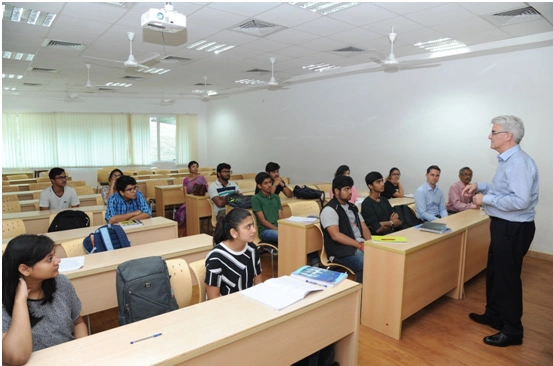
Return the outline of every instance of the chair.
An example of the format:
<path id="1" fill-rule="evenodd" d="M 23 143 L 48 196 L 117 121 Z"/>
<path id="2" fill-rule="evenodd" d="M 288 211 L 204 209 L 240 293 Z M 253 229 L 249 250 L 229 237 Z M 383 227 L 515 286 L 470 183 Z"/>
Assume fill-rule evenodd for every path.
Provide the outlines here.
<path id="1" fill-rule="evenodd" d="M 316 185 L 317 189 L 323 191 L 325 194 L 325 196 L 329 196 L 330 193 L 332 189 L 332 184 L 330 183 L 325 183 L 321 184 L 318 184 Z"/>
<path id="2" fill-rule="evenodd" d="M 42 182 L 40 183 L 30 183 L 29 185 L 29 189 L 30 191 L 39 190 L 43 190 L 53 185 L 52 184 L 51 182 Z"/>
<path id="3" fill-rule="evenodd" d="M 50 178 L 47 176 L 45 177 L 40 177 L 36 178 L 36 183 L 49 182 L 50 182 Z"/>
<path id="4" fill-rule="evenodd" d="M 255 178 L 257 174 L 258 173 L 243 173 L 242 175 L 242 179 L 255 179 Z"/>
<path id="5" fill-rule="evenodd" d="M 217 176 L 215 175 L 208 175 L 210 176 L 205 176 L 206 180 L 209 184 L 215 182 L 217 180 Z"/>
<path id="6" fill-rule="evenodd" d="M 82 186 L 86 186 L 86 182 L 81 180 L 74 181 L 70 181 L 68 180 L 67 182 L 67 186 L 74 187 Z"/>
<path id="7" fill-rule="evenodd" d="M 3 185 L 2 188 L 2 192 L 18 192 L 20 191 L 18 186 L 7 186 Z"/>
<path id="8" fill-rule="evenodd" d="M 256 182 L 253 180 L 240 180 L 236 182 L 240 188 L 240 191 L 244 193 L 244 192 L 248 193 L 249 192 L 251 193 L 255 191 L 255 189 L 257 186 Z"/>
<path id="9" fill-rule="evenodd" d="M 7 175 L 7 180 L 15 180 L 24 179 L 28 179 L 28 176 L 25 174 L 17 174 L 13 175 Z"/>
<path id="10" fill-rule="evenodd" d="M 96 205 L 105 205 L 103 198 L 100 196 L 98 197 L 96 197 Z"/>
<path id="11" fill-rule="evenodd" d="M 198 303 L 206 301 L 206 291 L 205 278 L 206 274 L 205 259 L 203 259 L 190 263 L 189 266 L 196 278 L 198 285 L 199 292 L 198 299 Z"/>
<path id="12" fill-rule="evenodd" d="M 2 253 L 3 255 L 5 251 L 8 244 L 9 243 L 3 243 L 2 246 Z"/>
<path id="13" fill-rule="evenodd" d="M 151 180 L 146 180 L 146 197 L 145 197 L 149 204 L 152 211 L 152 214 L 155 210 L 155 187 L 157 186 L 168 185 L 168 180 L 166 179 L 149 179 Z M 164 217 L 164 212 L 163 215 Z"/>
<path id="14" fill-rule="evenodd" d="M 298 202 L 289 202 L 288 205 L 290 209 L 292 216 L 311 216 L 309 215 L 319 216 L 320 211 L 320 207 L 318 202 L 314 200 L 298 200 Z"/>
<path id="15" fill-rule="evenodd" d="M 158 175 L 167 175 L 171 174 L 171 170 L 167 169 L 162 169 L 160 170 L 155 170 L 154 169 L 153 174 Z"/>
<path id="16" fill-rule="evenodd" d="M 8 220 L 2 220 L 2 228 L 3 226 L 2 237 L 5 238 L 12 238 L 22 234 L 26 234 L 26 229 L 24 223 L 22 219 L 12 219 Z"/>
<path id="17" fill-rule="evenodd" d="M 189 267 L 187 263 L 184 259 L 179 258 L 175 259 L 166 260 L 168 270 L 170 277 L 170 281 L 179 309 L 190 305 L 192 296 L 192 280 Z"/>
<path id="18" fill-rule="evenodd" d="M 19 201 L 19 199 L 17 195 L 2 195 L 2 200 L 3 204 L 4 202 Z"/>
<path id="19" fill-rule="evenodd" d="M 189 172 L 188 168 L 180 168 L 176 170 L 178 171 L 176 172 L 181 173 L 189 173 Z"/>
<path id="20" fill-rule="evenodd" d="M 7 213 L 22 212 L 21 210 L 21 206 L 19 202 L 20 201 L 11 201 L 7 202 L 3 202 L 2 207 L 2 214 Z"/>
<path id="21" fill-rule="evenodd" d="M 32 193 L 33 199 L 34 200 L 40 199 L 41 192 L 40 191 L 38 192 L 34 192 Z"/>
<path id="22" fill-rule="evenodd" d="M 206 172 L 210 171 L 208 172 L 214 171 L 214 168 L 210 167 L 199 167 L 198 170 L 200 172 Z"/>
<path id="23" fill-rule="evenodd" d="M 80 238 L 79 239 L 75 239 L 65 242 L 61 243 L 61 245 L 65 252 L 67 257 L 72 257 L 88 255 L 83 245 L 83 240 L 84 239 Z"/>
<path id="24" fill-rule="evenodd" d="M 355 276 L 355 272 L 350 269 L 349 267 L 336 263 L 330 262 L 327 255 L 325 250 L 324 243 L 323 244 L 321 250 L 319 253 L 320 265 L 324 267 L 326 269 L 332 269 L 332 267 L 343 269 L 344 271 L 348 273 L 348 278 L 351 274 L 351 276 Z M 319 229 L 321 233 L 321 237 L 323 234 L 321 230 L 319 225 L 316 225 Z"/>
<path id="25" fill-rule="evenodd" d="M 136 175 L 152 175 L 153 173 L 154 172 L 150 169 L 146 170 L 138 170 L 136 171 Z"/>
<path id="26" fill-rule="evenodd" d="M 256 230 L 255 236 L 253 242 L 258 248 L 266 250 L 271 256 L 271 263 L 272 277 L 275 278 L 274 260 L 274 256 L 278 255 L 278 248 L 275 243 L 265 242 L 261 240 L 258 234 L 258 231 Z M 251 210 L 253 209 L 248 209 L 254 220 L 254 223 L 257 229 L 257 215 Z"/>
<path id="27" fill-rule="evenodd" d="M 4 186 L 8 186 L 10 185 L 10 181 L 6 179 L 7 180 L 2 180 L 2 185 Z"/>
<path id="28" fill-rule="evenodd" d="M 233 180 L 242 180 L 243 178 L 244 177 L 240 174 L 233 174 L 230 179 Z"/>
<path id="29" fill-rule="evenodd" d="M 94 194 L 94 190 L 92 187 L 88 186 L 77 186 L 72 188 L 76 189 L 75 190 L 78 196 L 85 195 L 89 195 Z"/>
<path id="30" fill-rule="evenodd" d="M 137 174 L 135 174 L 136 172 L 132 170 L 131 170 L 124 170 L 123 173 L 123 175 L 132 176 Z"/>

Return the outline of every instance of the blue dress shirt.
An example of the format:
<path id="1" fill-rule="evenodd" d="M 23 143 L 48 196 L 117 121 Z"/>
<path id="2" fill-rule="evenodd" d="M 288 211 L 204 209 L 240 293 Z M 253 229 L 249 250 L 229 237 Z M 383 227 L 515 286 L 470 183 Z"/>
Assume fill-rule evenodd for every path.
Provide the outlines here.
<path id="1" fill-rule="evenodd" d="M 486 213 L 490 216 L 497 217 L 508 221 L 519 222 L 530 222 L 534 220 L 535 213 L 534 209 L 538 202 L 539 186 L 539 174 L 537 166 L 533 159 L 519 147 L 519 144 L 498 155 L 498 167 L 491 183 L 478 183 L 477 191 L 484 194 L 483 202 Z"/>
<path id="2" fill-rule="evenodd" d="M 443 218 L 448 216 L 447 210 L 445 204 L 444 193 L 437 185 L 433 190 L 427 182 L 417 189 L 414 196 L 417 216 L 424 221 L 431 221 L 436 220 L 438 215 Z"/>
<path id="3" fill-rule="evenodd" d="M 136 198 L 129 201 L 125 201 L 121 195 L 117 192 L 109 196 L 105 218 L 107 223 L 113 216 L 117 215 L 124 214 L 138 210 L 148 213 L 151 217 L 152 213 L 144 197 L 141 192 L 136 192 Z"/>

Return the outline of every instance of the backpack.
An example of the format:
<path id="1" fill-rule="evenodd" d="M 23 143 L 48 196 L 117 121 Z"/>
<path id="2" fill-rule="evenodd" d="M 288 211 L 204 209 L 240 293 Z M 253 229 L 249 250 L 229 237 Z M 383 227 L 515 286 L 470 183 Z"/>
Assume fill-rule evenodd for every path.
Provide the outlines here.
<path id="1" fill-rule="evenodd" d="M 249 209 L 252 208 L 251 200 L 253 196 L 252 195 L 244 196 L 243 196 L 239 194 L 231 194 L 233 195 L 226 196 L 226 202 L 231 206 L 237 208 Z"/>
<path id="2" fill-rule="evenodd" d="M 108 224 L 100 227 L 93 233 L 84 238 L 83 243 L 84 248 L 88 254 L 112 250 L 132 246 L 125 232 L 121 226 Z M 92 243 L 90 236 L 94 234 L 94 243 Z"/>
<path id="3" fill-rule="evenodd" d="M 302 199 L 317 199 L 317 198 L 321 201 L 321 205 L 324 205 L 325 196 L 325 192 L 320 190 L 316 190 L 305 186 L 306 185 L 299 187 L 301 186 L 296 185 L 294 188 L 293 193 L 294 197 Z"/>
<path id="4" fill-rule="evenodd" d="M 335 355 L 335 344 L 331 344 L 299 361 L 293 364 L 293 366 L 332 366 L 339 365 L 339 363 L 334 361 Z"/>
<path id="5" fill-rule="evenodd" d="M 175 298 L 170 283 L 170 277 L 166 263 L 160 256 L 151 256 L 127 261 L 122 263 L 117 267 L 116 274 L 116 289 L 118 305 L 118 319 L 120 326 L 178 309 L 178 305 Z"/>
<path id="6" fill-rule="evenodd" d="M 54 218 L 48 229 L 48 232 L 54 232 L 59 231 L 68 230 L 90 226 L 90 219 L 86 213 L 82 211 L 76 210 L 65 210 L 58 213 Z"/>
<path id="7" fill-rule="evenodd" d="M 404 229 L 418 225 L 423 223 L 414 213 L 412 209 L 408 205 L 402 204 L 404 205 L 399 205 L 392 207 L 394 211 L 398 214 L 399 218 L 402 222 L 402 226 L 401 229 Z"/>

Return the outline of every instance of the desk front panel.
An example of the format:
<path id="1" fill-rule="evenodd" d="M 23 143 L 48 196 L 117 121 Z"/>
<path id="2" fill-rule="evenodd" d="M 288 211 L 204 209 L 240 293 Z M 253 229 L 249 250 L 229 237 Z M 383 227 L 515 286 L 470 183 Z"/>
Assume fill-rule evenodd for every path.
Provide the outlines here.
<path id="1" fill-rule="evenodd" d="M 200 218 L 205 217 L 211 217 L 212 214 L 211 201 L 208 196 L 203 196 L 185 195 L 186 209 L 186 214 L 187 234 L 191 235 L 200 234 Z"/>
<path id="2" fill-rule="evenodd" d="M 185 201 L 184 193 L 182 189 L 182 185 L 168 185 L 164 186 L 155 186 L 156 208 L 156 216 L 165 216 L 165 207 L 171 205 L 182 205 Z"/>
<path id="3" fill-rule="evenodd" d="M 488 219 L 479 224 L 468 229 L 467 232 L 467 239 L 465 257 L 465 264 L 463 282 L 467 281 L 486 268 L 487 264 L 488 251 L 491 240 L 489 226 L 490 220 Z"/>

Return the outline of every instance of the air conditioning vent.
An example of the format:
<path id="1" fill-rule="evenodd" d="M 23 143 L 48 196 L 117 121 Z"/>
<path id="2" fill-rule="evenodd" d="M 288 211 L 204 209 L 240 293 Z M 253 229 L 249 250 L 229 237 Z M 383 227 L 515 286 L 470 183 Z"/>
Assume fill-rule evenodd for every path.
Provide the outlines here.
<path id="1" fill-rule="evenodd" d="M 140 81 L 144 79 L 143 77 L 133 76 L 132 76 L 126 75 L 128 76 L 124 76 L 123 79 L 128 79 L 133 80 Z"/>
<path id="2" fill-rule="evenodd" d="M 184 57 L 168 55 L 160 59 L 162 61 L 173 63 L 185 63 L 191 61 L 192 59 Z"/>
<path id="3" fill-rule="evenodd" d="M 31 86 L 35 87 L 36 86 L 40 86 L 44 84 L 34 83 L 23 83 L 24 86 Z"/>
<path id="4" fill-rule="evenodd" d="M 101 87 L 96 90 L 100 91 L 109 92 L 113 92 L 117 89 L 105 88 Z"/>
<path id="5" fill-rule="evenodd" d="M 521 23 L 522 22 L 532 21 L 537 19 L 541 19 L 544 17 L 534 8 L 530 6 L 526 7 L 515 9 L 508 11 L 485 16 L 483 17 L 490 21 L 494 24 L 500 26 L 504 26 Z"/>
<path id="6" fill-rule="evenodd" d="M 208 84 L 201 82 L 203 83 L 197 83 L 193 85 L 198 86 L 202 86 L 206 85 L 204 86 L 210 86 L 214 84 L 206 83 Z"/>
<path id="7" fill-rule="evenodd" d="M 30 68 L 29 71 L 36 72 L 42 72 L 55 73 L 59 73 L 59 70 L 55 69 L 40 68 L 34 67 L 32 68 Z"/>
<path id="8" fill-rule="evenodd" d="M 237 26 L 231 28 L 231 30 L 249 34 L 254 35 L 259 37 L 263 37 L 281 30 L 286 29 L 286 27 L 271 23 L 253 19 L 248 21 Z"/>
<path id="9" fill-rule="evenodd" d="M 67 42 L 58 40 L 54 40 L 46 39 L 45 40 L 42 44 L 42 47 L 50 48 L 65 49 L 70 49 L 78 51 L 83 51 L 86 47 L 85 45 L 77 43 Z"/>
<path id="10" fill-rule="evenodd" d="M 248 70 L 247 72 L 256 73 L 262 74 L 263 73 L 268 73 L 272 72 L 270 70 L 258 69 L 250 69 L 252 70 Z"/>
<path id="11" fill-rule="evenodd" d="M 365 50 L 363 49 L 358 48 L 350 46 L 351 47 L 347 47 L 335 50 L 332 52 L 349 53 L 356 53 L 365 52 Z"/>

